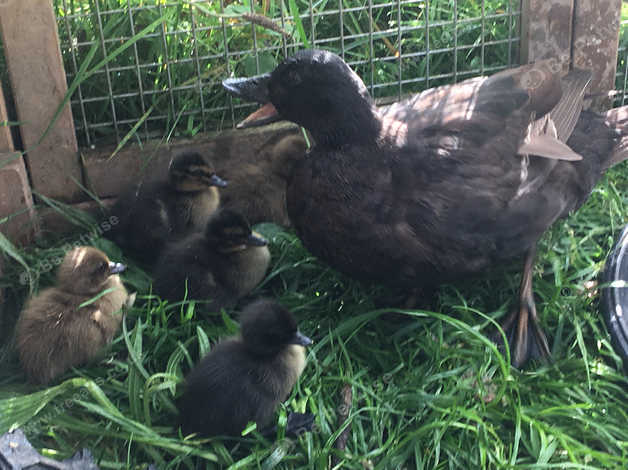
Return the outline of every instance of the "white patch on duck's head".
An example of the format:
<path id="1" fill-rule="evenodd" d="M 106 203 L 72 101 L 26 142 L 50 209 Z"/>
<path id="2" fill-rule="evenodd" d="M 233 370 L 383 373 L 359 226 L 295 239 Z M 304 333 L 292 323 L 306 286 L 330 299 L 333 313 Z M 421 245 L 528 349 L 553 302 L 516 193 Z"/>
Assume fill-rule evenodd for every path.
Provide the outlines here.
<path id="1" fill-rule="evenodd" d="M 76 248 L 73 252 L 71 257 L 72 269 L 74 270 L 78 268 L 83 262 L 87 254 L 87 250 L 84 248 Z"/>
<path id="2" fill-rule="evenodd" d="M 93 313 L 92 317 L 95 322 L 100 322 L 103 318 L 103 314 L 101 310 L 99 309 L 98 309 Z"/>

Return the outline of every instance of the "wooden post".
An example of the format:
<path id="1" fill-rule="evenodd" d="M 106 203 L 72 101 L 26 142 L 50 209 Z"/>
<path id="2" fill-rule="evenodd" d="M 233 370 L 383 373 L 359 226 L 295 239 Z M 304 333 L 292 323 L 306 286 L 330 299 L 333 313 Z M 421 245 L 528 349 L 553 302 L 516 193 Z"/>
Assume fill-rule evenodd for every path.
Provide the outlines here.
<path id="1" fill-rule="evenodd" d="M 564 70 L 568 70 L 571 54 L 572 30 L 572 20 L 574 8 L 574 0 L 522 0 L 522 12 L 521 63 L 529 63 L 543 59 L 553 58 L 559 61 Z"/>
<path id="2" fill-rule="evenodd" d="M 575 67 L 592 70 L 593 76 L 588 92 L 592 94 L 605 94 L 614 89 L 617 58 L 622 0 L 590 0 L 576 2 L 576 7 L 574 15 L 574 28 L 573 37 L 572 60 Z M 612 103 L 608 96 L 595 98 L 592 102 L 591 107 L 599 111 L 608 109 Z"/>
<path id="3" fill-rule="evenodd" d="M 69 202 L 81 200 L 81 189 L 74 180 L 82 183 L 82 173 L 79 161 L 78 150 L 72 116 L 69 104 L 64 106 L 55 124 L 43 140 L 39 142 L 64 98 L 67 90 L 66 77 L 61 56 L 55 17 L 51 0 L 0 0 L 0 29 L 19 120 L 21 134 L 33 188 L 46 196 Z"/>
<path id="4" fill-rule="evenodd" d="M 26 170 L 23 159 L 20 154 L 15 151 L 9 127 L 4 125 L 0 125 L 0 219 L 11 217 L 7 222 L 0 224 L 0 231 L 10 240 L 14 243 L 21 244 L 28 242 L 37 229 L 37 225 L 32 196 Z M 0 122 L 9 120 L 7 115 L 4 95 L 0 87 Z"/>
<path id="5" fill-rule="evenodd" d="M 622 0 L 593 0 L 585 1 L 563 0 L 522 0 L 522 63 L 529 63 L 541 59 L 552 58 L 557 59 L 565 71 L 571 66 L 593 71 L 593 78 L 588 90 L 588 94 L 605 94 L 614 88 Z M 598 110 L 607 109 L 610 105 L 610 98 L 603 96 L 592 100 L 592 107 Z"/>
<path id="6" fill-rule="evenodd" d="M 37 228 L 36 220 L 31 192 L 23 159 L 19 153 L 14 152 L 13 140 L 8 126 L 0 124 L 0 220 L 15 213 L 20 214 L 0 225 L 0 232 L 14 243 L 24 243 L 30 240 Z M 8 121 L 8 117 L 3 92 L 0 86 L 0 123 Z M 0 327 L 3 331 L 5 313 L 4 302 L 4 292 L 0 287 Z M 2 276 L 3 260 L 0 255 L 0 277 Z"/>

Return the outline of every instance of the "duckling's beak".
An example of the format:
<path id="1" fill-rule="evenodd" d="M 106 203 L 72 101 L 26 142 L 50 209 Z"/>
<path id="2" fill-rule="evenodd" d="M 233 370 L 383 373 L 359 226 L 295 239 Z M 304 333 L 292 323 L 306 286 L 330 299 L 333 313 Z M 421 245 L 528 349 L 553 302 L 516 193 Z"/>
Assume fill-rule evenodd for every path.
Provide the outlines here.
<path id="1" fill-rule="evenodd" d="M 121 263 L 109 262 L 109 271 L 111 275 L 120 273 L 124 271 L 125 271 L 126 267 L 125 265 Z"/>
<path id="2" fill-rule="evenodd" d="M 270 101 L 268 94 L 268 83 L 270 79 L 270 73 L 249 78 L 235 78 L 225 79 L 222 83 L 224 88 L 233 95 L 248 101 L 258 102 L 264 106 L 251 114 L 237 125 L 238 129 L 259 126 L 271 123 L 281 119 L 275 107 Z"/>
<path id="3" fill-rule="evenodd" d="M 224 180 L 215 174 L 214 175 L 213 173 L 209 179 L 209 184 L 212 186 L 222 187 L 226 187 L 229 183 L 225 180 Z"/>
<path id="4" fill-rule="evenodd" d="M 302 334 L 301 332 L 297 331 L 294 336 L 290 342 L 290 344 L 300 345 L 305 347 L 311 345 L 313 342 L 310 338 Z"/>
<path id="5" fill-rule="evenodd" d="M 245 243 L 250 246 L 264 246 L 268 244 L 268 241 L 260 235 L 254 232 L 253 232 L 247 239 Z"/>

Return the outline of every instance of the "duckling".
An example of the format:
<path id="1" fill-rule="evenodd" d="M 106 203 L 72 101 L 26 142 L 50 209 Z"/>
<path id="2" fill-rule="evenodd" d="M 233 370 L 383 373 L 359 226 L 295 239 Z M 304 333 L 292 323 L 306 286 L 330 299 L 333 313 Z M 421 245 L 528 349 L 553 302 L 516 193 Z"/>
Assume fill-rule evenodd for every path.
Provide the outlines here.
<path id="1" fill-rule="evenodd" d="M 164 250 L 155 271 L 155 279 L 153 285 L 155 292 L 163 298 L 175 301 L 186 298 L 211 300 L 210 309 L 218 309 L 234 305 L 238 299 L 249 293 L 263 278 L 271 261 L 266 239 L 252 230 L 246 219 L 238 213 L 226 209 L 218 212 L 209 221 L 204 233 L 193 234 L 183 240 L 169 244 Z"/>
<path id="2" fill-rule="evenodd" d="M 262 299 L 249 304 L 241 313 L 241 336 L 227 339 L 217 344 L 185 378 L 185 390 L 178 403 L 183 432 L 187 434 L 195 432 L 207 436 L 221 435 L 238 436 L 250 420 L 256 422 L 259 429 L 269 423 L 279 403 L 286 399 L 305 367 L 305 349 L 312 341 L 298 331 L 296 322 L 291 312 L 272 300 Z"/>
<path id="3" fill-rule="evenodd" d="M 361 280 L 391 283 L 408 289 L 439 284 L 475 275 L 516 256 L 525 258 L 518 305 L 503 325 L 511 342 L 513 364 L 519 367 L 532 357 L 548 357 L 551 352 L 538 320 L 531 286 L 536 242 L 555 221 L 568 215 L 586 201 L 593 187 L 608 167 L 627 159 L 628 125 L 583 110 L 583 98 L 592 73 L 574 68 L 563 78 L 550 59 L 503 71 L 488 77 L 479 77 L 425 91 L 384 109 L 377 108 L 362 80 L 338 55 L 322 50 L 302 50 L 279 65 L 269 74 L 247 79 L 231 78 L 222 83 L 231 93 L 265 105 L 237 126 L 241 128 L 282 118 L 303 126 L 311 133 L 316 144 L 307 157 L 296 164 L 286 191 L 288 215 L 307 249 L 337 269 Z"/>
<path id="4" fill-rule="evenodd" d="M 296 163 L 305 156 L 306 146 L 305 140 L 300 132 L 293 129 L 286 129 L 275 133 L 257 149 L 255 161 L 236 161 L 221 171 L 231 184 L 221 194 L 221 207 L 232 209 L 242 214 L 250 223 L 255 224 L 262 222 L 272 222 L 286 227 L 290 225 L 286 205 L 286 189 L 289 178 Z"/>
<path id="5" fill-rule="evenodd" d="M 141 184 L 122 195 L 113 207 L 110 214 L 118 218 L 118 222 L 106 236 L 147 264 L 152 264 L 157 258 L 166 241 L 172 237 L 183 236 L 192 232 L 203 230 L 212 214 L 217 210 L 220 204 L 220 189 L 228 183 L 215 174 L 214 167 L 208 159 L 196 152 L 185 152 L 174 157 L 168 171 L 168 180 L 145 185 Z"/>
<path id="6" fill-rule="evenodd" d="M 56 286 L 44 290 L 29 300 L 19 317 L 16 328 L 16 343 L 22 365 L 30 381 L 35 383 L 46 384 L 72 367 L 85 363 L 94 358 L 104 346 L 110 343 L 120 326 L 122 318 L 120 310 L 127 300 L 128 294 L 118 275 L 125 269 L 124 265 L 110 261 L 103 251 L 87 246 L 80 246 L 68 251 L 56 273 Z"/>

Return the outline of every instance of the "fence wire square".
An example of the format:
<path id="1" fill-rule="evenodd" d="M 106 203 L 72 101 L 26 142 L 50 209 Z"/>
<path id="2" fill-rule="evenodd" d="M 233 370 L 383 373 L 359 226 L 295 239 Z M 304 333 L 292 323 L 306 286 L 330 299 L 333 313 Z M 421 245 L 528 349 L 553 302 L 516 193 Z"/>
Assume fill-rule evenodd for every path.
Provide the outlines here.
<path id="1" fill-rule="evenodd" d="M 364 80 L 374 97 L 391 101 L 413 92 L 519 64 L 521 2 L 512 0 L 303 0 L 250 2 L 189 0 L 184 2 L 129 0 L 55 0 L 62 52 L 69 84 L 78 83 L 71 100 L 79 141 L 85 145 L 178 136 L 192 136 L 199 132 L 218 131 L 230 126 L 253 108 L 228 96 L 220 85 L 222 79 L 231 75 L 252 75 L 270 71 L 286 56 L 303 47 L 317 47 L 331 50 L 341 55 Z"/>
<path id="2" fill-rule="evenodd" d="M 628 103 L 628 20 L 623 20 L 620 26 L 620 30 L 618 51 L 616 75 L 615 92 L 614 106 L 622 106 Z M 628 4 L 622 4 L 622 8 L 628 8 Z"/>

